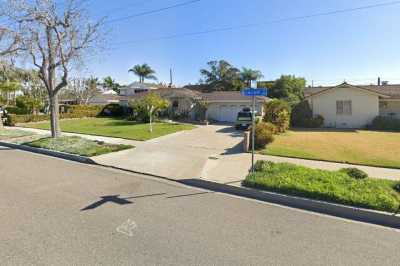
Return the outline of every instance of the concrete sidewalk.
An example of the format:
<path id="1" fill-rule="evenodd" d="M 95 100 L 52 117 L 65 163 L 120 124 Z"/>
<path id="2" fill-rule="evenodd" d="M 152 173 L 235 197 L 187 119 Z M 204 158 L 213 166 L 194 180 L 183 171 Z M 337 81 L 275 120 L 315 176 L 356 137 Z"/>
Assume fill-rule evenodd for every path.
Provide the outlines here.
<path id="1" fill-rule="evenodd" d="M 178 132 L 148 141 L 136 141 L 117 138 L 96 136 L 72 133 L 62 133 L 69 136 L 78 136 L 94 140 L 98 140 L 114 144 L 127 144 L 135 146 L 135 149 L 112 153 L 92 158 L 97 163 L 104 165 L 126 170 L 160 176 L 177 180 L 191 178 L 201 178 L 225 184 L 239 182 L 245 179 L 251 165 L 251 154 L 242 152 L 242 132 L 236 131 L 231 127 L 226 125 L 211 125 L 209 126 L 201 126 L 194 130 Z M 318 169 L 331 170 L 338 170 L 342 168 L 354 167 L 363 170 L 372 177 L 395 180 L 400 180 L 400 169 L 392 169 L 310 160 L 263 155 L 256 155 L 256 160 L 266 160 L 276 162 L 287 162 Z M 9 129 L 17 129 L 31 132 L 42 135 L 49 135 L 49 131 L 36 129 L 15 127 Z"/>
<path id="2" fill-rule="evenodd" d="M 239 181 L 244 180 L 251 166 L 251 153 L 243 153 L 239 154 L 221 156 L 216 160 L 208 160 L 203 171 L 202 178 L 222 183 L 241 182 Z M 394 169 L 374 167 L 354 165 L 348 164 L 319 161 L 282 157 L 263 155 L 256 155 L 256 160 L 264 160 L 276 162 L 287 162 L 312 168 L 328 170 L 337 170 L 344 168 L 354 167 L 365 171 L 370 177 L 395 180 L 400 180 L 400 169 Z"/>

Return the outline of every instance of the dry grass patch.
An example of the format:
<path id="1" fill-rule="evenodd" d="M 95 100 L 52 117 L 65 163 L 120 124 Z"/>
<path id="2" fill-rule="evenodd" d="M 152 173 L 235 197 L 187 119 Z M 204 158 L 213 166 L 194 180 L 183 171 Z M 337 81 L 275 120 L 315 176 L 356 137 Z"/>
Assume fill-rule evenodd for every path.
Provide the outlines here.
<path id="1" fill-rule="evenodd" d="M 263 154 L 301 158 L 310 159 L 315 159 L 339 162 L 367 165 L 400 168 L 400 133 L 357 130 L 353 131 L 319 130 L 297 130 L 291 131 L 284 134 L 277 136 L 275 142 L 270 145 L 266 149 L 260 152 Z"/>

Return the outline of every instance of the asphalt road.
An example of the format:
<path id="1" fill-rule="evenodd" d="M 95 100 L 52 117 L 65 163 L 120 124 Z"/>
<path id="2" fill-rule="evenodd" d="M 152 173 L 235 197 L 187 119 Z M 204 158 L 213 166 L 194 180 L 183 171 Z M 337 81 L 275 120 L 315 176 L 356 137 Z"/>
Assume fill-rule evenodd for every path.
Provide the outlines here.
<path id="1" fill-rule="evenodd" d="M 168 182 L 93 166 L 80 164 L 0 147 L 0 265 L 7 265 L 400 265 L 400 232 L 392 229 L 348 221 L 221 194 L 208 192 Z"/>

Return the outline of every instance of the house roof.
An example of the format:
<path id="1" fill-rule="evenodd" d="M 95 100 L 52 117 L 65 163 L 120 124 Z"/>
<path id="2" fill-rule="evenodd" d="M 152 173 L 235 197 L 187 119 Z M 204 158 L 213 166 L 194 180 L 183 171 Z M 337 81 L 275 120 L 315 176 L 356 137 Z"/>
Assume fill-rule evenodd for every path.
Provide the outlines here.
<path id="1" fill-rule="evenodd" d="M 249 97 L 242 96 L 240 91 L 218 91 L 207 93 L 202 93 L 197 91 L 191 90 L 184 88 L 158 88 L 160 89 L 150 91 L 153 93 L 158 93 L 161 97 L 172 98 L 187 98 L 198 99 L 198 100 L 202 99 L 208 102 L 248 102 L 252 99 Z M 151 92 L 146 92 L 138 93 L 134 95 L 130 96 L 121 96 L 121 100 L 139 99 Z M 257 96 L 256 99 L 257 102 L 264 102 L 270 99 L 267 97 L 261 96 Z"/>
<path id="2" fill-rule="evenodd" d="M 390 85 L 380 86 L 376 85 L 358 86 L 352 85 L 345 82 L 337 86 L 311 87 L 305 88 L 304 93 L 306 98 L 321 94 L 332 89 L 341 88 L 355 88 L 366 91 L 366 92 L 378 95 L 379 96 L 385 98 L 399 98 L 400 100 L 400 85 Z"/>
<path id="3" fill-rule="evenodd" d="M 156 85 L 152 84 L 141 83 L 137 82 L 134 82 L 126 86 L 124 86 L 120 89 L 156 89 L 157 87 Z"/>
<path id="4" fill-rule="evenodd" d="M 159 88 L 154 90 L 145 92 L 138 93 L 134 95 L 130 96 L 121 96 L 121 99 L 129 100 L 130 99 L 139 99 L 150 93 L 156 93 L 160 95 L 161 97 L 172 98 L 188 98 L 199 99 L 201 98 L 201 94 L 195 91 L 190 90 L 183 88 Z"/>
<path id="5" fill-rule="evenodd" d="M 241 92 L 239 91 L 214 91 L 216 92 L 204 93 L 200 94 L 202 95 L 203 99 L 209 102 L 244 102 L 251 101 L 251 97 L 242 96 Z M 256 99 L 257 102 L 264 102 L 268 100 L 270 98 L 262 96 L 257 96 Z"/>

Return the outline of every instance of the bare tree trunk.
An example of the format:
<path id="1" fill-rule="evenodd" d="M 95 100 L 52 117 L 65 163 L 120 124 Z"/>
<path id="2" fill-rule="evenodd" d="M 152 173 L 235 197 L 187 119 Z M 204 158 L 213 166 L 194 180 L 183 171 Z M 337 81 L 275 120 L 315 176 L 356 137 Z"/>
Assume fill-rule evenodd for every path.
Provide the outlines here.
<path id="1" fill-rule="evenodd" d="M 59 108 L 58 95 L 56 94 L 57 95 L 52 95 L 50 98 L 50 117 L 51 129 L 51 133 L 53 138 L 56 138 L 61 136 L 61 132 L 59 124 Z"/>
<path id="2" fill-rule="evenodd" d="M 1 111 L 0 113 L 0 129 L 4 127 L 3 123 L 3 119 Z"/>

